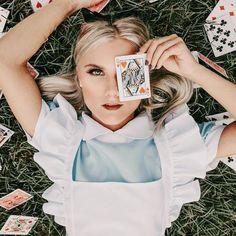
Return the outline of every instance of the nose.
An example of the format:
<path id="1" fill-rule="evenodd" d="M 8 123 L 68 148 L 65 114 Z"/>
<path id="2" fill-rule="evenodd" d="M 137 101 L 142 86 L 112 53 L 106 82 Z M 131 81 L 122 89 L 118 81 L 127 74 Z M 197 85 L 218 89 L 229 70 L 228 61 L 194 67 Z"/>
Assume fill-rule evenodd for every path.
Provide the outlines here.
<path id="1" fill-rule="evenodd" d="M 115 98 L 119 97 L 118 85 L 117 80 L 116 73 L 115 76 L 110 77 L 107 79 L 107 83 L 105 95 L 107 97 L 117 97 Z"/>

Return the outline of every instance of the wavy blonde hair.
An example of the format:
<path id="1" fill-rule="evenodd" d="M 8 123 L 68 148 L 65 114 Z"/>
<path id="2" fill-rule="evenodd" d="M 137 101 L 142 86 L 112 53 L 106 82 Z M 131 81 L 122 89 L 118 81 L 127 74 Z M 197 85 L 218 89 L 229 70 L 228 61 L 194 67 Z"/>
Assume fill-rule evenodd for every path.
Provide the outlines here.
<path id="1" fill-rule="evenodd" d="M 155 123 L 157 129 L 162 127 L 167 116 L 171 112 L 177 107 L 189 101 L 193 93 L 192 82 L 175 74 L 163 69 L 160 70 L 153 70 L 150 76 L 151 92 L 151 98 L 147 99 L 142 99 L 138 108 L 135 112 L 135 115 L 145 110 Z M 79 60 L 91 47 L 95 47 L 101 44 L 112 40 L 116 38 L 126 39 L 138 49 L 150 38 L 149 31 L 143 22 L 137 18 L 133 17 L 127 17 L 115 21 L 112 25 L 104 21 L 98 21 L 91 23 L 84 23 L 81 28 L 75 45 L 72 51 L 73 53 L 73 60 L 77 66 Z M 76 68 L 70 70 L 65 66 L 63 66 L 61 71 L 55 75 L 46 77 L 42 77 L 37 80 L 42 96 L 48 100 L 52 100 L 58 92 L 69 101 L 80 115 L 83 110 L 88 114 L 91 114 L 84 101 L 82 91 L 78 83 L 78 79 L 76 73 Z"/>

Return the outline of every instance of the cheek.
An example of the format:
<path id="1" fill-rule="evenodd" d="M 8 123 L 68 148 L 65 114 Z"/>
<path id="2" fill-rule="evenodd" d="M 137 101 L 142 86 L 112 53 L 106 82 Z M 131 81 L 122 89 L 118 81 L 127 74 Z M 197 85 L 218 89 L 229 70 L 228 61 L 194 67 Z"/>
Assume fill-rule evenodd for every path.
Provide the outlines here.
<path id="1" fill-rule="evenodd" d="M 82 84 L 82 91 L 85 102 L 88 101 L 92 101 L 93 103 L 97 101 L 99 99 L 103 97 L 105 93 L 104 86 L 101 82 L 94 80 L 89 80 L 87 81 L 83 81 Z"/>

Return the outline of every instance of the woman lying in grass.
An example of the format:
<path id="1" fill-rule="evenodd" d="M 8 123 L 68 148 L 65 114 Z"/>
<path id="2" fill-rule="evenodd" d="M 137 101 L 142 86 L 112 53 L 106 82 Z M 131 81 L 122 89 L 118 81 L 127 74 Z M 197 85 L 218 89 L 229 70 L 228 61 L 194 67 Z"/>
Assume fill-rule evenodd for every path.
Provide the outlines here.
<path id="1" fill-rule="evenodd" d="M 226 127 L 209 122 L 199 126 L 190 115 L 187 104 L 192 94 L 192 82 L 198 83 L 236 118 L 236 109 L 233 102 L 236 98 L 236 86 L 197 63 L 181 38 L 177 34 L 150 40 L 149 32 L 143 22 L 133 16 L 112 21 L 100 20 L 82 25 L 73 53 L 76 68 L 68 73 L 39 79 L 37 85 L 26 68 L 26 63 L 37 51 L 57 26 L 68 16 L 82 8 L 87 8 L 104 3 L 100 0 L 89 1 L 65 0 L 55 0 L 36 13 L 28 17 L 16 26 L 0 40 L 0 86 L 14 114 L 26 133 L 29 143 L 39 150 L 33 158 L 45 171 L 54 184 L 44 192 L 43 197 L 49 201 L 43 207 L 45 213 L 54 215 L 56 222 L 66 227 L 68 236 L 123 235 L 147 236 L 164 235 L 165 230 L 178 217 L 183 203 L 200 200 L 200 186 L 195 177 L 204 178 L 208 170 L 213 169 L 221 158 L 236 153 L 236 124 L 232 123 Z M 114 59 L 117 56 L 137 54 L 138 53 L 147 53 L 147 61 L 152 71 L 150 80 L 151 86 L 151 98 L 120 102 L 119 97 Z M 41 96 L 53 101 L 45 102 Z"/>

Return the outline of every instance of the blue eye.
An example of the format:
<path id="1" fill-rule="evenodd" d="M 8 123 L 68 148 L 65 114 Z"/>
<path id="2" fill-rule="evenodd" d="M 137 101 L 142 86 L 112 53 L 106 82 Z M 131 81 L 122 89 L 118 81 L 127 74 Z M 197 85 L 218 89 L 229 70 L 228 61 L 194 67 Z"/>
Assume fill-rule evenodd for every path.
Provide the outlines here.
<path id="1" fill-rule="evenodd" d="M 91 69 L 87 72 L 90 74 L 94 76 L 100 76 L 104 75 L 102 70 L 100 69 Z"/>

